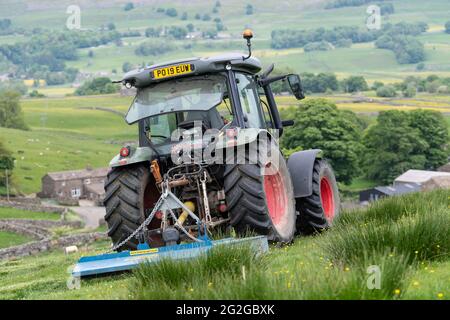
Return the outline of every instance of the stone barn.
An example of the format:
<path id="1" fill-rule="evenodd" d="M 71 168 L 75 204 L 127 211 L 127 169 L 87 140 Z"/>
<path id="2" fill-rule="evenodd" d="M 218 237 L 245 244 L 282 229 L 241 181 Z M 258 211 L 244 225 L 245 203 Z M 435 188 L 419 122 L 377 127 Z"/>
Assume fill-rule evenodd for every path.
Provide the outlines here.
<path id="1" fill-rule="evenodd" d="M 94 169 L 86 168 L 88 169 L 79 170 L 56 172 L 51 172 L 45 175 L 42 179 L 42 189 L 38 196 L 42 198 L 52 198 L 57 200 L 78 199 L 86 199 L 101 203 L 104 195 L 104 190 L 103 186 L 109 169 L 105 168 Z"/>

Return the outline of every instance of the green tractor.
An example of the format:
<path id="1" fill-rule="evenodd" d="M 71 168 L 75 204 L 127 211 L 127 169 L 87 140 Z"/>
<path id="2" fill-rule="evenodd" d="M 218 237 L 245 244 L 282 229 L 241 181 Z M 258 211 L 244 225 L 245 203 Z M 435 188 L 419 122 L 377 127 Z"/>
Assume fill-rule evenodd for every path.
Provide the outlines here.
<path id="1" fill-rule="evenodd" d="M 304 99 L 300 76 L 293 74 L 270 77 L 273 65 L 263 72 L 259 60 L 251 56 L 251 30 L 245 30 L 244 37 L 247 41 L 249 55 L 231 54 L 205 58 L 193 58 L 154 65 L 127 73 L 120 82 L 128 88 L 135 87 L 137 93 L 126 116 L 127 124 L 138 124 L 139 144 L 125 146 L 111 162 L 105 188 L 106 221 L 109 227 L 108 234 L 113 243 L 113 251 L 136 250 L 139 243 L 146 242 L 152 247 L 169 246 L 218 230 L 234 230 L 238 235 L 249 232 L 266 235 L 269 241 L 290 243 L 296 234 L 309 234 L 328 228 L 339 213 L 339 195 L 333 170 L 317 149 L 297 152 L 285 159 L 277 144 L 285 126 L 293 126 L 293 120 L 281 120 L 270 84 L 279 81 L 286 82 L 297 99 Z M 162 210 L 156 212 L 152 209 L 157 205 L 162 193 L 167 193 L 167 189 L 179 199 L 180 209 L 167 214 Z M 199 221 L 206 227 L 200 228 Z"/>

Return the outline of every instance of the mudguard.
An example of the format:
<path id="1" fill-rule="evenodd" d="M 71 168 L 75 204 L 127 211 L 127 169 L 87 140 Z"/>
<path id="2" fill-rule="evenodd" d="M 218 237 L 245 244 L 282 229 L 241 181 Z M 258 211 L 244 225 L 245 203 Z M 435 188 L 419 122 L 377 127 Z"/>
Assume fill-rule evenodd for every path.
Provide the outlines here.
<path id="1" fill-rule="evenodd" d="M 130 147 L 130 156 L 126 158 L 121 157 L 118 153 L 111 161 L 109 165 L 110 167 L 114 167 L 123 166 L 140 162 L 148 161 L 152 160 L 154 156 L 154 152 L 148 147 Z"/>
<path id="2" fill-rule="evenodd" d="M 321 149 L 313 149 L 311 150 L 300 151 L 292 154 L 289 158 L 287 164 L 291 177 L 294 189 L 294 194 L 295 198 L 306 197 L 312 195 L 312 179 L 314 163 L 316 159 L 321 157 Z"/>

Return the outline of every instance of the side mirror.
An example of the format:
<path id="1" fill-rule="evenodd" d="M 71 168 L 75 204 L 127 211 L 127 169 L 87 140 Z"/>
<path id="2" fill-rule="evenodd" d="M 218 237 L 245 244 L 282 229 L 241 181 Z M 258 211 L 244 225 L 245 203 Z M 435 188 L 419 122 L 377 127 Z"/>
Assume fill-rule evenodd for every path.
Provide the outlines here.
<path id="1" fill-rule="evenodd" d="M 282 126 L 284 127 L 293 126 L 295 124 L 294 120 L 282 120 Z"/>
<path id="2" fill-rule="evenodd" d="M 292 74 L 287 76 L 287 80 L 288 82 L 292 92 L 296 98 L 296 99 L 300 100 L 305 98 L 305 96 L 303 90 L 303 89 L 299 75 L 295 74 Z"/>

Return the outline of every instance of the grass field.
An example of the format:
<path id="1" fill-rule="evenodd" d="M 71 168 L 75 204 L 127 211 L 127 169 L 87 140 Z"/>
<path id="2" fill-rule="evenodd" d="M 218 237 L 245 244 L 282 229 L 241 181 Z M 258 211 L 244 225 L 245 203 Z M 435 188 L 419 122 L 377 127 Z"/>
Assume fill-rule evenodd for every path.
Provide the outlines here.
<path id="1" fill-rule="evenodd" d="M 4 231 L 0 231 L 0 249 L 22 244 L 30 241 L 33 239 L 26 236 L 18 234 L 11 232 Z"/>
<path id="2" fill-rule="evenodd" d="M 56 213 L 36 212 L 25 210 L 18 209 L 14 208 L 4 207 L 0 207 L 0 219 L 22 219 L 45 220 L 58 220 L 60 219 L 60 215 Z"/>
<path id="3" fill-rule="evenodd" d="M 124 141 L 135 141 L 137 134 L 136 127 L 126 125 L 122 116 L 111 112 L 85 109 L 99 106 L 125 112 L 132 98 L 123 98 L 117 95 L 106 96 L 54 98 L 42 99 L 27 99 L 22 101 L 22 106 L 26 122 L 30 127 L 31 131 L 21 131 L 13 129 L 0 128 L 0 135 L 8 148 L 13 152 L 16 159 L 16 166 L 13 181 L 20 191 L 26 193 L 39 192 L 41 183 L 41 177 L 48 172 L 85 168 L 86 166 L 101 167 L 107 166 L 112 157 L 117 153 Z"/>
<path id="4" fill-rule="evenodd" d="M 215 252 L 207 258 L 186 263 L 173 263 L 167 262 L 139 269 L 135 273 L 83 280 L 80 290 L 67 290 L 68 269 L 82 255 L 103 252 L 108 246 L 108 242 L 102 241 L 82 248 L 78 254 L 66 256 L 60 250 L 0 263 L 0 299 L 171 299 L 377 299 L 449 299 L 450 263 L 449 259 L 450 241 L 450 210 L 447 205 L 448 191 L 436 191 L 431 193 L 416 194 L 380 201 L 368 209 L 343 214 L 333 229 L 318 236 L 297 238 L 294 244 L 280 248 L 272 247 L 267 255 L 257 258 L 248 253 L 248 248 L 224 249 Z M 379 265 L 381 273 L 381 288 L 374 290 L 367 289 L 367 268 L 372 265 Z M 246 278 L 242 279 L 242 266 L 245 266 Z"/>

